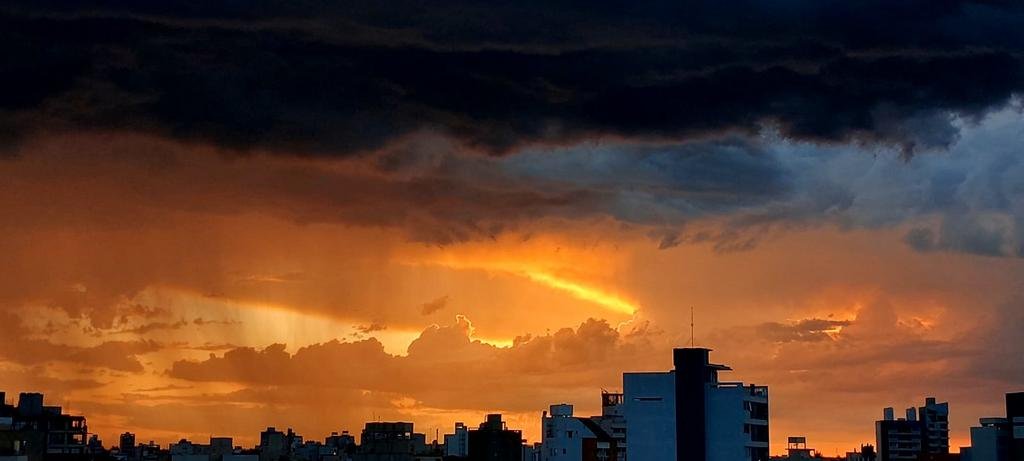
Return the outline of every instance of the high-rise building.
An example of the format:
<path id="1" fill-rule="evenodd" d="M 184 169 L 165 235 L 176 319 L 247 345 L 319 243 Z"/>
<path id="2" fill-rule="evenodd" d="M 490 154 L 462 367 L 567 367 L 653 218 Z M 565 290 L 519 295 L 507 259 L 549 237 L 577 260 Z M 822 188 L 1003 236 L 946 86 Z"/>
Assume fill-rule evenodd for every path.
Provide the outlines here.
<path id="1" fill-rule="evenodd" d="M 949 453 L 949 406 L 947 402 L 937 403 L 935 397 L 927 397 L 925 406 L 918 408 L 918 415 L 923 426 L 924 444 L 923 448 L 926 453 L 935 454 L 944 454 Z"/>
<path id="2" fill-rule="evenodd" d="M 924 406 L 919 408 L 912 407 L 906 408 L 906 418 L 894 419 L 894 412 L 892 408 L 883 409 L 883 419 L 876 422 L 876 442 L 878 446 L 878 461 L 902 460 L 939 459 L 949 453 L 949 428 L 948 424 L 949 410 L 948 403 L 938 403 L 934 397 L 927 397 Z"/>
<path id="3" fill-rule="evenodd" d="M 894 419 L 894 412 L 892 408 L 885 408 L 883 412 L 883 419 L 876 422 L 876 441 L 878 448 L 878 461 L 907 460 L 917 460 L 923 452 L 923 428 L 920 422 L 916 418 L 916 412 L 913 408 L 907 409 L 907 418 Z"/>
<path id="4" fill-rule="evenodd" d="M 710 363 L 710 350 L 703 348 L 683 348 L 674 350 L 674 370 L 665 372 L 624 373 L 623 378 L 624 395 L 622 409 L 625 418 L 627 443 L 627 460 L 701 461 L 767 461 L 769 456 L 768 389 L 764 386 L 746 385 L 742 383 L 718 381 L 719 372 L 732 370 L 728 366 Z"/>
<path id="5" fill-rule="evenodd" d="M 128 432 L 120 434 L 118 447 L 121 455 L 127 460 L 131 461 L 137 459 L 136 439 L 135 434 Z"/>

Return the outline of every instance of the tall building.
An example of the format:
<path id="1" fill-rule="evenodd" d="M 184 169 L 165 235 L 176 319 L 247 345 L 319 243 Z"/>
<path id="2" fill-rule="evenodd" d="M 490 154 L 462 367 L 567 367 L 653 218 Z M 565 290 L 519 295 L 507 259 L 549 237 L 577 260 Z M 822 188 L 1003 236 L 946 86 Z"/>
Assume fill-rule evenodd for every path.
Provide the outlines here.
<path id="1" fill-rule="evenodd" d="M 454 434 L 444 434 L 445 456 L 469 457 L 469 428 L 462 422 L 455 422 Z"/>
<path id="2" fill-rule="evenodd" d="M 935 397 L 927 397 L 924 406 L 919 408 L 907 408 L 905 418 L 895 419 L 893 408 L 886 408 L 883 412 L 883 419 L 876 422 L 876 442 L 878 446 L 878 457 L 879 461 L 902 460 L 916 460 L 920 458 L 939 459 L 944 455 L 949 454 L 949 428 L 948 424 L 949 410 L 948 403 L 937 403 Z"/>
<path id="3" fill-rule="evenodd" d="M 128 432 L 120 434 L 118 447 L 120 453 L 126 460 L 131 461 L 137 459 L 136 439 L 135 434 Z"/>
<path id="4" fill-rule="evenodd" d="M 907 410 L 907 418 L 895 419 L 892 408 L 886 408 L 883 413 L 883 419 L 876 422 L 876 441 L 878 449 L 878 461 L 907 460 L 917 460 L 923 452 L 923 427 L 916 417 L 916 411 L 912 408 Z"/>
<path id="5" fill-rule="evenodd" d="M 1006 393 L 1006 418 L 1009 424 L 1010 448 L 1009 453 L 1011 461 L 1024 461 L 1024 392 Z"/>
<path id="6" fill-rule="evenodd" d="M 624 414 L 624 394 L 602 391 L 602 415 L 599 417 L 591 417 L 590 419 L 597 423 L 601 429 L 605 431 L 611 438 L 617 449 L 618 457 L 608 459 L 621 461 L 626 459 L 627 435 L 627 426 Z"/>
<path id="7" fill-rule="evenodd" d="M 924 444 L 923 448 L 926 453 L 935 454 L 944 454 L 949 453 L 949 406 L 947 402 L 937 403 L 935 397 L 927 397 L 925 406 L 919 408 L 918 414 L 923 426 Z"/>
<path id="8" fill-rule="evenodd" d="M 287 439 L 287 435 L 283 432 L 279 431 L 274 427 L 269 427 L 260 433 L 259 456 L 260 461 L 279 461 L 280 458 L 288 453 L 289 445 Z"/>
<path id="9" fill-rule="evenodd" d="M 521 461 L 523 450 L 523 440 L 521 431 L 508 429 L 500 414 L 488 414 L 485 421 L 481 424 L 477 430 L 470 431 L 469 438 L 469 454 L 468 459 L 474 461 Z"/>
<path id="10" fill-rule="evenodd" d="M 724 365 L 712 364 L 709 359 L 710 350 L 703 348 L 682 348 L 674 350 L 674 370 L 665 372 L 624 373 L 623 378 L 624 395 L 621 412 L 625 418 L 627 443 L 627 458 L 631 460 L 702 461 L 765 461 L 769 459 L 768 387 L 719 381 L 718 373 L 732 369 Z"/>

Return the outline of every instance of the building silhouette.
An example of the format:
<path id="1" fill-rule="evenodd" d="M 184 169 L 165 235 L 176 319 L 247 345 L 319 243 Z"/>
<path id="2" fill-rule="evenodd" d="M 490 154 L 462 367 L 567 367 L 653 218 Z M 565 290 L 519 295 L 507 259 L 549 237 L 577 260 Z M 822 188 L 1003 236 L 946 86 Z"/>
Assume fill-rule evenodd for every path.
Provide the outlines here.
<path id="1" fill-rule="evenodd" d="M 119 452 L 126 460 L 133 461 L 137 459 L 136 438 L 134 433 L 126 432 L 119 435 L 119 442 L 118 446 Z"/>
<path id="2" fill-rule="evenodd" d="M 521 431 L 508 429 L 500 414 L 488 414 L 485 421 L 481 423 L 478 429 L 469 432 L 469 452 L 468 459 L 472 461 L 521 461 L 523 450 L 523 440 Z"/>
<path id="3" fill-rule="evenodd" d="M 935 397 L 928 397 L 924 406 L 917 409 L 923 426 L 924 444 L 923 448 L 927 454 L 945 454 L 949 453 L 949 406 L 947 402 L 937 403 Z"/>
<path id="4" fill-rule="evenodd" d="M 949 428 L 948 424 L 949 410 L 948 402 L 938 403 L 934 397 L 927 397 L 924 406 L 917 408 L 911 407 L 906 409 L 905 418 L 896 419 L 892 407 L 883 409 L 883 419 L 876 422 L 876 441 L 878 448 L 878 457 L 879 461 L 927 459 L 931 460 L 947 459 L 949 454 Z"/>
<path id="5" fill-rule="evenodd" d="M 462 422 L 455 422 L 454 433 L 444 435 L 445 456 L 464 457 L 469 457 L 469 428 Z"/>
<path id="6" fill-rule="evenodd" d="M 89 453 L 88 431 L 85 417 L 64 414 L 60 406 L 44 406 L 44 395 L 39 393 L 21 393 L 16 406 L 6 404 L 6 393 L 0 392 L 0 456 L 24 456 L 29 461 L 39 460 L 58 455 L 84 455 Z"/>
<path id="7" fill-rule="evenodd" d="M 1006 393 L 1006 418 L 1009 424 L 1009 433 L 1010 439 L 1009 454 L 1011 461 L 1024 461 L 1024 392 Z"/>
<path id="8" fill-rule="evenodd" d="M 970 429 L 971 446 L 961 448 L 961 461 L 1024 461 L 1024 392 L 1006 394 L 1006 417 L 988 417 L 979 419 L 979 425 Z"/>
<path id="9" fill-rule="evenodd" d="M 413 461 L 415 454 L 413 435 L 413 422 L 367 422 L 361 434 L 359 448 L 352 458 L 357 461 Z"/>

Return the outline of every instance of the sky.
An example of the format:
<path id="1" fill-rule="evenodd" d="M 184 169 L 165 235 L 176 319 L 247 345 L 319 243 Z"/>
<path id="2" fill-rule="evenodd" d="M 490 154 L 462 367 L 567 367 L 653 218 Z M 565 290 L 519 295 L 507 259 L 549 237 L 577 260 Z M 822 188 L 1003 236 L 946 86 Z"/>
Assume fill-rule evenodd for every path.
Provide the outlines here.
<path id="1" fill-rule="evenodd" d="M 772 452 L 782 452 L 786 437 L 801 435 L 827 455 L 871 442 L 882 408 L 920 406 L 927 395 L 951 402 L 952 446 L 969 444 L 969 427 L 981 417 L 1002 415 L 1003 393 L 1024 390 L 1024 35 L 1024 8 L 1018 2 L 934 0 L 673 2 L 552 1 L 478 2 L 169 1 L 165 2 L 12 0 L 0 7 L 0 379 L 0 391 L 45 391 L 48 402 L 88 417 L 90 429 L 110 445 L 126 430 L 159 443 L 224 435 L 251 446 L 265 426 L 291 427 L 314 440 L 374 420 L 407 420 L 431 435 L 500 411 L 533 442 L 548 404 L 572 403 L 581 415 L 600 413 L 600 389 L 619 390 L 622 372 L 670 370 L 672 349 L 692 341 L 735 369 L 728 378 L 770 386 Z"/>

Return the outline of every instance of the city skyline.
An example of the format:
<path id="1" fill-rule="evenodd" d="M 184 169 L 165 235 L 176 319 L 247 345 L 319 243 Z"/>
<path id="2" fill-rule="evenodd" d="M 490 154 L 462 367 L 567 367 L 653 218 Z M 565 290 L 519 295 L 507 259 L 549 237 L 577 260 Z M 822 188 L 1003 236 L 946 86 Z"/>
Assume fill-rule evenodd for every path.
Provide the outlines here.
<path id="1" fill-rule="evenodd" d="M 376 420 L 409 421 L 428 431 L 498 413 L 532 440 L 540 439 L 539 414 L 554 404 L 573 403 L 576 416 L 601 415 L 600 391 L 622 387 L 622 373 L 672 370 L 675 347 L 711 347 L 736 381 L 771 386 L 771 454 L 783 453 L 788 436 L 804 436 L 825 453 L 843 452 L 871 440 L 882 408 L 923 403 L 930 395 L 955 403 L 949 415 L 953 448 L 969 444 L 969 427 L 1004 410 L 998 397 L 1024 385 L 1024 3 L 996 0 L 574 1 L 241 1 L 5 0 L 0 10 L 0 258 L 0 390 L 44 392 L 67 411 L 85 415 L 105 440 L 127 431 L 164 443 L 186 437 L 230 433 L 246 444 L 268 424 L 320 435 Z"/>
<path id="2" fill-rule="evenodd" d="M 206 437 L 213 439 L 220 438 L 226 438 L 234 441 L 233 447 L 240 447 L 244 450 L 251 449 L 259 449 L 261 445 L 261 436 L 232 433 L 212 433 L 205 434 L 195 433 L 178 436 L 172 436 L 168 439 L 164 440 L 146 437 L 144 433 L 138 434 L 128 431 L 116 434 L 103 434 L 94 430 L 92 425 L 87 433 L 90 436 L 95 436 L 100 440 L 116 440 L 120 437 L 129 434 L 140 444 L 150 444 L 155 443 L 159 446 L 169 447 L 182 442 L 196 443 Z M 936 405 L 936 398 L 930 396 L 922 400 L 926 401 L 926 405 L 920 408 L 920 414 L 917 407 L 911 406 L 907 408 L 905 417 L 901 414 L 897 415 L 893 407 L 886 407 L 879 410 L 878 417 L 871 421 L 876 424 L 881 424 L 886 421 L 897 421 L 901 424 L 926 419 L 925 411 Z M 956 453 L 964 447 L 971 448 L 972 433 L 979 424 L 973 423 L 965 427 L 959 428 L 954 425 L 943 426 L 943 440 L 947 441 L 943 448 L 944 452 Z M 440 443 L 443 448 L 449 442 L 448 438 L 454 436 L 447 430 L 454 427 L 455 433 L 467 420 L 452 420 L 448 427 L 431 427 L 425 430 L 420 425 L 420 434 L 425 436 L 425 441 L 428 445 L 432 443 L 436 444 Z M 600 396 L 601 404 L 596 412 L 590 413 L 576 413 L 591 418 L 600 418 L 603 413 L 606 418 L 609 414 L 608 405 L 620 406 L 627 400 L 644 400 L 649 398 L 632 396 L 626 391 L 626 398 L 622 399 L 622 394 L 610 394 L 620 396 L 618 400 L 609 400 L 608 391 L 602 386 Z M 37 405 L 54 405 L 54 400 L 46 400 L 43 394 L 29 391 L 20 393 L 20 397 L 8 403 L 6 396 L 8 393 L 0 388 L 0 405 L 9 405 L 20 409 L 26 396 Z M 523 444 L 527 447 L 547 441 L 542 437 L 543 427 L 548 421 L 548 411 L 544 410 L 540 417 L 534 418 L 533 422 L 537 427 L 536 438 L 532 439 L 527 435 L 534 431 L 523 428 L 514 428 L 517 432 L 521 432 Z M 875 427 L 875 438 L 853 443 L 846 452 L 836 448 L 832 454 L 819 449 L 812 450 L 827 457 L 831 455 L 839 456 L 845 453 L 854 452 L 865 445 L 877 447 L 882 444 L 874 445 L 880 441 L 879 428 Z M 360 428 L 353 428 L 343 427 L 324 434 L 313 434 L 305 439 L 314 441 L 320 439 L 328 440 L 341 434 L 355 436 Z M 650 370 L 635 372 L 623 372 L 623 379 L 633 379 L 635 383 L 645 382 L 654 383 L 650 379 L 660 374 Z M 588 404 L 571 403 L 566 401 L 552 404 L 550 408 L 552 417 L 561 412 L 565 415 L 563 407 L 568 407 L 568 416 L 573 416 L 574 407 L 588 409 Z M 373 419 L 363 421 L 367 424 L 375 422 L 402 423 L 416 424 L 413 418 L 397 419 L 393 418 L 389 419 L 374 415 Z M 787 440 L 791 443 L 794 438 L 803 439 L 802 446 L 806 446 L 807 437 L 801 431 L 800 435 L 789 433 L 782 435 L 773 433 L 772 440 Z M 277 428 L 286 429 L 290 433 L 296 427 L 290 424 L 281 425 L 252 422 L 257 426 L 262 427 L 269 431 L 273 431 Z M 784 447 L 792 448 L 791 444 L 776 443 L 772 445 L 771 456 L 777 456 L 785 454 L 790 450 Z M 637 420 L 635 416 L 630 417 L 630 411 L 614 410 L 612 414 L 624 417 L 623 421 Z M 989 416 L 979 417 L 974 421 L 981 421 L 982 425 L 993 424 L 992 420 L 1000 417 L 990 416 L 999 412 L 993 412 Z M 42 408 L 57 408 L 57 412 L 71 413 L 73 417 L 82 417 L 86 415 L 77 415 L 63 406 L 47 407 Z M 942 421 L 946 423 L 950 411 L 948 403 L 941 403 L 944 414 Z M 651 391 L 650 383 L 639 387 L 640 394 L 648 395 Z M 743 384 L 736 381 L 723 381 L 727 389 L 737 385 L 743 389 Z M 776 412 L 785 412 L 785 409 L 772 408 L 771 413 L 771 418 L 765 418 L 765 422 L 775 418 Z M 1014 394 L 1015 398 L 1024 399 L 1024 392 L 1008 392 L 1007 395 Z M 289 420 L 297 415 L 277 415 L 280 420 Z M 712 364 L 711 367 L 721 367 L 728 372 L 734 370 L 723 365 Z M 1004 404 L 1004 400 L 1000 398 L 995 406 L 1000 407 Z M 102 447 L 116 447 L 116 444 L 108 443 Z M 763 387 L 763 395 L 767 398 L 767 387 Z M 751 392 L 755 391 L 755 386 L 751 383 L 750 388 Z M 297 435 L 305 433 L 301 430 L 294 433 Z M 709 414 L 718 414 L 709 408 Z M 489 418 L 492 414 L 478 416 Z M 767 404 L 763 413 L 767 416 Z M 864 423 L 867 428 L 866 421 L 860 421 L 856 423 Z M 107 427 L 101 421 L 100 427 Z M 435 434 L 433 440 L 430 434 Z M 10 393 L 15 396 L 19 393 Z M 473 421 L 471 416 L 468 420 Z"/>

